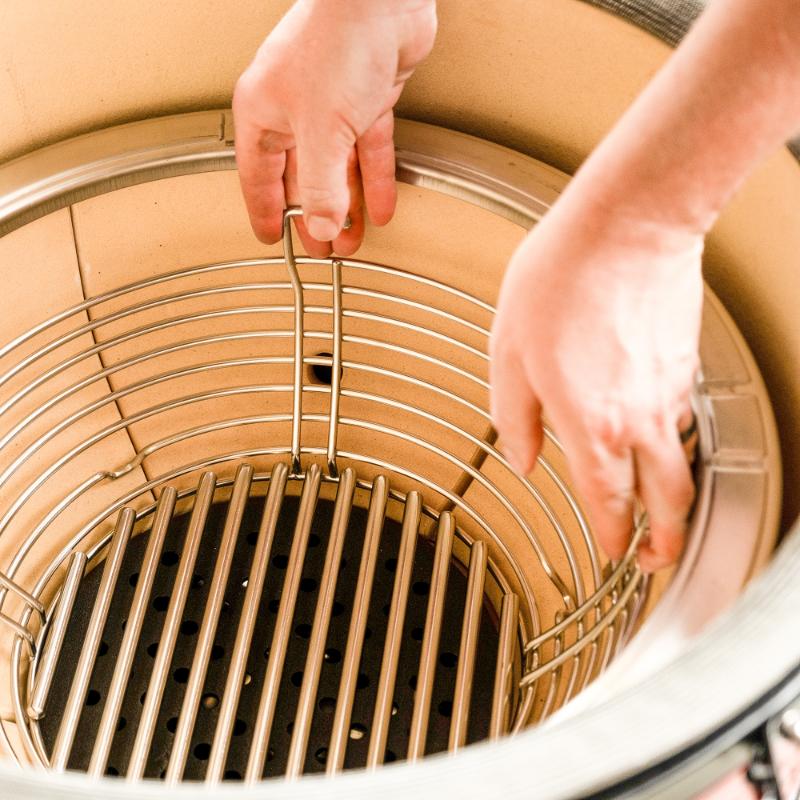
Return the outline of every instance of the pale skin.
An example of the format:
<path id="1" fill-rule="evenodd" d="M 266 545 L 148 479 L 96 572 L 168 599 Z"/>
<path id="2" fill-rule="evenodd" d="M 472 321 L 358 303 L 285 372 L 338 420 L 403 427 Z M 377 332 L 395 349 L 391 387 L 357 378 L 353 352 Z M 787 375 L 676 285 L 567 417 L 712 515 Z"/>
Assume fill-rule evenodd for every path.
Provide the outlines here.
<path id="1" fill-rule="evenodd" d="M 557 203 L 522 243 L 511 260 L 502 285 L 491 340 L 492 415 L 506 455 L 520 473 L 532 470 L 541 445 L 543 412 L 561 440 L 598 539 L 610 557 L 620 557 L 630 542 L 634 498 L 639 497 L 649 513 L 650 535 L 637 552 L 641 568 L 650 572 L 673 563 L 681 553 L 693 486 L 678 432 L 690 422 L 689 395 L 696 369 L 702 295 L 701 259 L 704 237 L 737 187 L 760 161 L 800 129 L 800 2 L 796 0 L 714 0 L 664 67 L 587 160 Z M 244 195 L 255 234 L 266 243 L 279 240 L 284 206 L 301 204 L 306 222 L 299 225 L 301 238 L 311 256 L 352 255 L 363 237 L 365 212 L 375 226 L 389 223 L 396 203 L 391 112 L 408 77 L 432 48 L 437 27 L 434 0 L 299 0 L 267 38 L 236 86 L 234 101 L 237 158 Z"/>

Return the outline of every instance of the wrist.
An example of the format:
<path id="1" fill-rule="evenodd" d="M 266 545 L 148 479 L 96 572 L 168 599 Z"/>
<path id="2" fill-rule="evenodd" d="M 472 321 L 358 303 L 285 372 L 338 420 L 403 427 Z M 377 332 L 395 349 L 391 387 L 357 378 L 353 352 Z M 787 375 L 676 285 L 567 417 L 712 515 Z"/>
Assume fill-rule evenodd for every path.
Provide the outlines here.
<path id="1" fill-rule="evenodd" d="M 671 254 L 676 256 L 702 250 L 706 227 L 697 223 L 691 214 L 685 214 L 684 209 L 676 207 L 668 209 L 655 194 L 645 191 L 640 192 L 624 175 L 614 176 L 608 173 L 608 182 L 592 181 L 590 186 L 582 181 L 583 175 L 579 174 L 548 215 L 559 219 L 553 221 L 561 231 L 572 230 L 574 236 L 594 249 L 603 250 L 610 248 L 620 254 L 625 262 L 629 257 L 635 262 L 639 253 L 648 253 L 661 256 Z M 618 266 L 624 270 L 625 263 Z"/>
<path id="2" fill-rule="evenodd" d="M 590 212 L 604 218 L 611 214 L 620 222 L 632 226 L 633 230 L 654 231 L 679 239 L 706 236 L 736 185 L 719 187 L 718 175 L 709 176 L 709 181 L 699 180 L 696 171 L 691 175 L 680 160 L 667 153 L 640 152 L 622 137 L 618 144 L 611 135 L 595 152 L 578 172 L 569 189 L 569 194 L 582 195 L 591 208 Z"/>

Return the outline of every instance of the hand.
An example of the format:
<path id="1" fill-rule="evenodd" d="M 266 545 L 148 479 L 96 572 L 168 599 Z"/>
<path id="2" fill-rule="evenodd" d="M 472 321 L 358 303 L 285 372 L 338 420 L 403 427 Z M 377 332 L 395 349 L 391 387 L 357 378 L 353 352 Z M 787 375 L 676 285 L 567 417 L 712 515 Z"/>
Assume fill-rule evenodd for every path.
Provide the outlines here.
<path id="1" fill-rule="evenodd" d="M 492 415 L 508 459 L 522 474 L 531 471 L 541 446 L 543 408 L 563 445 L 578 492 L 585 501 L 596 538 L 611 558 L 621 558 L 631 540 L 634 497 L 639 495 L 650 515 L 650 537 L 638 550 L 639 565 L 648 572 L 675 562 L 683 547 L 685 522 L 693 496 L 693 483 L 678 432 L 692 421 L 689 398 L 696 366 L 702 299 L 702 235 L 636 217 L 604 202 L 594 202 L 585 187 L 571 187 L 515 252 L 503 282 L 491 342 Z"/>
<path id="2" fill-rule="evenodd" d="M 396 199 L 392 109 L 414 67 L 430 52 L 436 32 L 435 0 L 298 0 L 261 46 L 254 60 L 237 82 L 233 103 L 236 131 L 236 155 L 242 187 L 254 231 L 261 240 L 272 244 L 281 238 L 282 212 L 287 205 L 302 205 L 304 217 L 296 221 L 299 234 L 310 256 L 325 257 L 333 250 L 342 255 L 352 255 L 364 236 L 364 204 L 373 224 L 385 225 L 393 215 Z M 342 230 L 347 215 L 352 223 L 348 230 Z"/>

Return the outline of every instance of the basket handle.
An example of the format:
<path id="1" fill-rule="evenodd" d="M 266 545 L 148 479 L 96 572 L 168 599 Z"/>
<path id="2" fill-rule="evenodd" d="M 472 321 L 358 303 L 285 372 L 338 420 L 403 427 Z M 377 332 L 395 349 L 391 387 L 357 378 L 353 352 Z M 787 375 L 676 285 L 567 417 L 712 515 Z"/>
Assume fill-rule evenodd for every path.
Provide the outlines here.
<path id="1" fill-rule="evenodd" d="M 292 241 L 291 219 L 303 215 L 301 207 L 290 206 L 283 213 L 283 243 L 284 257 L 294 296 L 294 330 L 291 471 L 295 475 L 301 475 L 300 453 L 301 449 L 302 402 L 304 353 L 304 309 L 303 286 L 299 274 Z M 331 478 L 337 478 L 339 473 L 337 465 L 337 443 L 342 365 L 342 306 L 341 261 L 337 259 L 326 259 L 332 266 L 332 336 L 331 393 L 328 436 L 326 456 L 328 471 Z M 348 218 L 344 228 L 350 227 Z"/>

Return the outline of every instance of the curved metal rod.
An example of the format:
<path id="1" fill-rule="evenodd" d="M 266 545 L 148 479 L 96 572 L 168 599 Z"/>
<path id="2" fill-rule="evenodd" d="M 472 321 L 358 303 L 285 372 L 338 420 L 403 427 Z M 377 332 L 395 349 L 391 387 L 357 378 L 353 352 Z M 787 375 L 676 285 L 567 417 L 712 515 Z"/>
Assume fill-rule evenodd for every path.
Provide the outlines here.
<path id="1" fill-rule="evenodd" d="M 198 402 L 208 397 L 229 395 L 238 392 L 240 388 L 229 390 L 217 390 L 216 393 L 200 394 L 181 400 L 168 403 L 154 409 L 149 409 L 133 417 L 129 417 L 106 429 L 105 435 L 109 435 L 115 430 L 142 419 L 151 413 L 156 413 L 160 410 L 166 410 L 176 407 L 179 403 Z M 562 545 L 566 547 L 570 558 L 573 575 L 575 575 L 574 557 L 571 553 L 572 549 L 568 539 L 552 512 L 548 513 L 548 507 L 536 488 L 526 478 L 521 481 L 537 500 L 547 515 L 549 520 L 554 526 L 562 542 Z M 368 395 L 361 393 L 352 393 L 348 391 L 346 395 L 367 399 L 377 402 L 383 402 L 398 408 L 403 408 L 411 412 L 425 416 L 432 421 L 445 425 L 457 433 L 462 431 L 448 422 L 432 416 L 404 404 L 373 395 Z M 271 386 L 254 387 L 244 390 L 257 391 L 288 391 L 289 387 L 269 385 Z M 152 444 L 142 451 L 127 469 L 121 471 L 127 471 L 134 466 L 139 464 L 153 448 Z M 240 360 L 240 362 L 221 362 L 203 365 L 202 369 L 212 368 L 217 366 L 234 365 L 241 362 L 250 363 L 250 360 Z M 287 359 L 279 357 L 271 357 L 261 360 L 257 359 L 253 360 L 257 363 L 279 360 L 286 364 Z M 476 445 L 483 447 L 484 443 L 463 430 L 463 435 L 467 436 Z M 53 471 L 63 465 L 69 457 L 73 457 L 74 453 L 69 453 L 65 459 L 52 466 Z M 565 496 L 570 502 L 574 502 L 568 490 L 561 484 L 562 490 Z M 323 387 L 303 387 L 310 391 L 329 391 Z M 582 596 L 582 585 L 576 578 L 576 587 Z M 499 458 L 499 453 L 492 448 L 486 451 Z M 168 374 L 173 375 L 188 374 L 186 370 Z M 596 558 L 593 547 L 589 547 L 589 553 Z M 127 387 L 115 396 L 129 391 L 131 387 Z M 198 367 L 188 368 L 188 372 L 198 371 Z M 504 459 L 500 459 L 502 464 L 509 468 Z M 547 471 L 552 474 L 552 470 L 547 463 Z M 583 523 L 581 517 L 576 515 L 579 523 Z M 8 524 L 8 519 L 3 521 L 4 526 Z M 541 549 L 533 542 L 537 549 L 541 553 Z M 583 597 L 579 597 L 577 602 L 581 602 Z M 405 378 L 407 376 L 396 376 Z M 120 469 L 115 472 L 120 473 Z M 92 438 L 96 440 L 97 436 Z"/>
<path id="2" fill-rule="evenodd" d="M 483 440 L 443 418 L 394 399 L 355 390 L 342 390 L 342 396 L 368 401 L 413 414 L 463 437 L 473 445 L 494 458 L 516 478 L 514 470 L 500 451 Z M 261 415 L 223 420 L 178 432 L 148 445 L 139 452 L 136 457 L 121 467 L 109 473 L 114 477 L 118 477 L 141 465 L 147 456 L 160 449 L 206 433 L 246 425 L 282 421 L 275 415 Z M 550 504 L 533 484 L 526 478 L 519 479 L 536 499 L 551 524 L 564 548 L 575 588 L 578 604 L 584 601 L 584 591 L 573 546 Z M 573 599 L 553 567 L 536 535 L 530 527 L 520 522 L 521 515 L 507 508 L 515 519 L 533 548 L 545 573 L 559 590 L 568 607 L 574 607 Z M 407 439 L 427 450 L 440 455 L 442 451 L 433 444 L 418 437 L 401 432 L 388 426 L 381 426 L 381 432 Z M 465 462 L 458 459 L 464 470 L 487 488 L 494 485 L 487 479 Z M 305 386 L 302 391 L 328 393 L 328 388 L 320 386 Z M 334 429 L 342 420 L 338 415 L 328 417 L 329 429 Z M 366 428 L 367 420 L 348 420 L 349 424 Z M 302 420 L 326 419 L 319 415 L 303 415 Z M 269 388 L 275 392 L 288 391 L 289 387 L 275 386 Z M 488 489 L 499 498 L 494 489 Z M 327 455 L 330 460 L 330 443 Z"/>
<path id="3" fill-rule="evenodd" d="M 320 391 L 324 389 L 321 387 L 305 387 L 313 391 Z M 281 387 L 268 387 L 271 389 L 279 389 L 283 387 Z M 370 399 L 373 399 L 381 401 L 376 397 L 374 397 Z M 581 586 L 580 582 L 576 582 L 579 587 Z M 413 409 L 408 408 L 408 410 L 416 411 L 417 410 Z M 456 431 L 458 429 L 452 428 Z M 476 443 L 481 444 L 480 442 L 476 442 Z M 128 423 L 131 420 L 127 420 Z M 198 398 L 194 398 L 195 400 Z M 596 601 L 596 597 L 595 595 L 595 599 Z"/>
<path id="4" fill-rule="evenodd" d="M 438 446 L 404 431 L 365 420 L 341 418 L 338 424 L 346 424 L 379 432 L 410 442 L 450 461 L 478 481 L 511 515 L 532 546 L 545 573 L 561 595 L 568 609 L 574 608 L 575 601 L 571 593 L 553 567 L 536 535 L 516 508 L 492 482 L 466 462 L 453 456 Z M 279 414 L 219 421 L 175 434 L 159 442 L 152 443 L 138 453 L 134 459 L 116 470 L 106 470 L 104 476 L 115 478 L 127 473 L 158 449 L 204 433 L 242 425 L 286 421 L 288 416 Z M 403 403 L 362 392 L 346 391 L 344 395 L 380 403 L 414 414 L 463 436 L 475 446 L 483 448 L 509 470 L 510 466 L 497 450 L 466 431 L 461 430 L 447 421 Z M 203 394 L 188 397 L 145 410 L 123 421 L 128 425 L 168 408 L 173 408 L 182 401 L 187 404 L 202 401 Z M 555 525 L 566 548 L 575 586 L 581 586 L 572 548 L 561 526 Z M 48 469 L 48 477 L 63 466 L 73 455 L 68 453 Z M 304 415 L 301 419 L 330 422 L 330 418 L 323 415 Z M 288 387 L 271 385 L 267 387 L 259 387 L 260 391 L 285 391 Z M 43 481 L 41 476 L 28 491 L 28 496 L 38 489 Z M 242 391 L 240 387 L 222 392 L 233 394 Z M 1 531 L 9 524 L 11 518 L 2 520 Z M 118 429 L 123 423 L 119 421 L 107 427 Z M 220 389 L 205 396 L 218 397 Z M 323 387 L 305 387 L 312 391 L 320 391 Z M 541 503 L 544 498 L 536 497 Z M 15 513 L 19 508 L 12 506 Z"/>
<path id="5" fill-rule="evenodd" d="M 594 641 L 605 632 L 612 628 L 616 617 L 626 608 L 632 594 L 639 584 L 641 573 L 637 567 L 632 578 L 625 586 L 617 602 L 613 604 L 610 610 L 604 619 L 606 625 L 602 627 L 597 626 L 591 629 L 582 639 L 578 640 L 556 657 L 540 667 L 524 675 L 520 682 L 520 686 L 524 687 L 542 675 L 559 666 L 580 651 L 588 644 Z"/>
<path id="6" fill-rule="evenodd" d="M 154 413 L 168 409 L 174 408 L 180 405 L 202 400 L 204 397 L 236 394 L 248 391 L 288 390 L 290 387 L 272 386 L 267 387 L 237 387 L 236 389 L 213 393 L 209 395 L 198 395 L 184 399 L 171 402 L 151 409 L 147 409 L 135 416 L 123 421 L 119 421 L 104 432 L 108 435 L 111 430 L 118 430 L 126 424 L 130 424 Z M 80 494 L 91 485 L 96 483 L 109 476 L 108 472 L 96 474 L 68 495 L 66 499 L 55 507 L 40 525 L 37 525 L 31 538 L 35 540 L 44 528 L 48 526 L 57 515 L 67 506 L 76 495 Z M 117 472 L 121 474 L 131 469 L 143 460 L 143 459 L 154 446 L 150 445 L 143 451 L 134 460 Z M 323 387 L 304 387 L 310 391 L 328 391 Z M 406 408 L 414 413 L 420 413 L 415 409 L 408 407 Z M 55 470 L 64 465 L 60 463 L 53 466 Z M 21 557 L 28 547 L 23 547 L 20 553 Z M 535 487 L 531 487 L 526 478 L 524 481 L 529 487 L 534 489 L 536 495 Z M 242 419 L 229 424 L 241 424 Z M 64 463 L 70 458 L 72 454 L 67 454 Z M 381 402 L 381 398 L 374 396 L 375 401 Z M 578 589 L 582 590 L 582 584 L 577 582 Z M 16 564 L 12 564 L 12 570 L 15 570 Z M 355 396 L 360 396 L 359 393 L 351 393 Z M 209 430 L 208 426 L 200 431 Z M 441 391 L 439 387 L 430 387 Z M 474 442 L 482 446 L 483 442 Z M 432 421 L 441 422 L 437 418 Z M 37 486 L 31 489 L 36 489 L 39 484 L 37 480 Z M 345 393 L 350 395 L 349 391 Z"/>
<path id="7" fill-rule="evenodd" d="M 250 450 L 238 451 L 184 465 L 136 487 L 100 512 L 72 538 L 52 560 L 36 584 L 33 593 L 39 596 L 61 564 L 89 533 L 124 506 L 144 494 L 165 485 L 170 481 L 182 475 L 220 463 L 261 455 L 287 455 L 290 451 L 286 447 L 267 450 Z M 507 593 L 512 590 L 490 557 L 489 570 L 502 592 Z M 359 462 L 393 469 L 395 465 L 374 460 L 359 454 L 344 453 L 345 456 Z M 462 501 L 458 503 L 459 507 L 475 519 L 482 528 L 491 536 L 491 530 L 474 511 Z M 95 543 L 86 555 L 91 561 L 109 541 L 110 534 Z M 157 502 L 153 502 L 136 512 L 136 521 L 140 520 L 153 513 Z M 435 523 L 440 513 L 428 504 L 422 504 L 422 512 Z M 396 489 L 390 489 L 390 498 L 402 504 L 406 502 L 406 494 Z M 177 498 L 181 500 L 195 493 L 197 488 L 193 486 L 178 491 Z M 370 480 L 358 479 L 357 487 L 370 491 L 372 484 Z M 534 626 L 534 634 L 538 633 L 539 627 L 534 605 L 531 609 L 531 619 Z M 441 495 L 440 488 L 418 475 L 421 482 Z M 217 489 L 232 485 L 233 479 L 224 479 L 217 482 Z M 269 473 L 254 475 L 254 481 L 269 481 Z M 472 542 L 457 528 L 456 535 L 468 545 Z M 323 448 L 308 448 L 314 454 L 324 454 Z M 339 480 L 323 476 L 323 481 L 335 483 Z M 30 616 L 32 610 L 26 609 L 25 622 Z M 294 476 L 292 480 L 303 481 L 303 476 Z M 32 542 L 25 542 L 26 551 Z M 408 477 L 414 477 L 414 473 L 408 473 Z"/>
<path id="8" fill-rule="evenodd" d="M 502 553 L 516 574 L 518 580 L 523 587 L 527 587 L 527 583 L 524 579 L 516 562 L 494 529 L 468 504 L 463 499 L 421 475 L 407 470 L 393 463 L 370 459 L 359 454 L 355 460 L 373 463 L 384 468 L 393 470 L 419 482 L 458 505 L 473 521 L 481 527 Z M 8 574 L 13 576 L 35 540 L 44 533 L 45 528 L 39 525 L 19 548 L 8 569 Z M 70 540 L 70 547 L 74 548 L 83 536 L 99 524 L 107 515 L 119 510 L 122 506 L 114 505 L 104 512 L 104 516 L 96 516 L 77 536 Z M 155 480 L 144 484 L 144 488 L 127 494 L 123 504 L 129 502 L 146 490 L 160 486 L 159 481 Z M 268 454 L 280 454 L 286 452 L 286 448 L 271 448 L 261 451 L 244 451 Z M 324 415 L 305 415 L 306 421 L 328 421 Z M 274 421 L 288 421 L 291 417 L 287 414 L 271 415 Z M 215 463 L 219 463 L 217 459 L 207 459 L 199 463 L 200 467 L 210 466 Z M 486 484 L 485 488 L 492 492 L 485 477 L 481 476 L 476 478 Z M 304 448 L 304 452 L 325 452 L 318 448 Z M 342 418 L 341 423 L 348 424 L 362 422 Z M 192 469 L 175 471 L 174 478 Z M 69 503 L 63 503 L 58 505 L 61 511 Z M 526 600 L 530 606 L 531 598 L 526 596 Z M 262 422 L 262 418 L 256 418 L 257 422 Z M 425 446 L 424 442 L 420 439 L 420 445 Z M 441 450 L 434 447 L 433 452 Z M 197 464 L 191 468 L 198 468 Z"/>
<path id="9" fill-rule="evenodd" d="M 242 306 L 177 316 L 144 325 L 95 344 L 52 367 L 19 390 L 0 405 L 0 415 L 9 410 L 31 391 L 75 364 L 112 347 L 143 335 L 188 323 L 236 315 L 285 312 L 293 310 L 293 306 L 270 305 L 266 306 Z M 104 325 L 161 305 L 172 305 L 178 302 L 224 293 L 261 290 L 282 290 L 292 288 L 289 282 L 266 282 L 224 286 L 178 293 L 145 304 L 139 303 L 125 308 L 105 317 L 99 317 L 51 341 L 44 347 L 30 353 L 0 378 L 0 387 L 25 368 L 59 347 L 87 333 L 93 333 Z M 489 330 L 454 314 L 417 301 L 394 296 L 374 290 L 343 286 L 342 293 L 363 296 L 371 299 L 391 301 L 399 305 L 406 305 L 456 323 L 488 337 Z M 233 339 L 248 336 L 266 336 L 291 337 L 294 331 L 255 331 L 245 333 L 221 335 Z M 365 312 L 346 312 L 345 315 L 385 322 L 394 319 L 378 315 L 365 316 Z M 309 281 L 307 288 L 319 291 L 331 291 L 331 285 Z M 327 307 L 310 306 L 304 310 L 308 313 L 331 313 Z M 431 330 L 419 325 L 421 331 Z M 343 262 L 336 260 L 341 267 Z"/>
<path id="10" fill-rule="evenodd" d="M 26 745 L 30 745 L 29 754 L 43 763 L 47 763 L 48 758 L 42 741 L 37 721 L 28 719 L 23 715 L 21 705 L 19 717 L 25 728 L 24 737 Z M 529 712 L 533 697 L 531 690 L 527 688 L 521 695 L 521 699 L 516 705 L 514 720 L 515 729 L 522 725 Z M 15 696 L 20 696 L 19 678 L 20 670 L 19 651 L 12 657 L 14 676 L 12 680 Z M 507 592 L 508 588 L 502 575 L 490 559 L 489 564 L 489 572 L 498 584 L 501 592 Z M 47 574 L 41 578 L 37 585 L 37 591 L 42 591 L 47 582 L 63 560 L 57 557 L 51 564 Z M 94 558 L 108 542 L 109 535 L 95 543 L 87 555 L 89 559 Z M 147 507 L 136 512 L 136 519 L 140 520 L 154 512 L 156 502 Z M 197 493 L 197 487 L 194 486 L 178 491 L 179 500 Z M 406 495 L 398 490 L 390 490 L 391 498 L 405 504 Z M 423 512 L 434 521 L 437 517 L 437 512 L 428 506 L 423 506 Z M 28 682 L 35 681 L 37 664 L 34 660 L 29 671 Z M 270 474 L 254 475 L 254 481 L 269 481 Z M 369 489 L 372 482 L 361 479 L 357 482 L 359 487 Z M 176 476 L 168 474 L 160 476 L 159 481 L 162 485 Z M 219 482 L 218 489 L 232 483 L 232 478 Z M 68 547 L 60 554 L 66 558 L 71 551 Z M 145 487 L 139 487 L 136 491 L 140 494 L 149 490 Z M 461 532 L 457 530 L 457 535 L 469 545 L 469 540 L 465 540 Z M 534 613 L 532 621 L 537 629 L 537 619 Z M 520 632 L 523 633 L 524 625 L 520 617 Z M 333 478 L 322 479 L 337 482 Z M 293 479 L 302 481 L 302 476 Z M 230 454 L 235 458 L 240 454 Z"/>
<path id="11" fill-rule="evenodd" d="M 23 463 L 34 453 L 79 419 L 85 417 L 106 405 L 141 389 L 181 377 L 205 372 L 209 370 L 267 363 L 275 357 L 235 359 L 221 362 L 210 362 L 164 373 L 142 380 L 111 393 L 105 397 L 81 408 L 49 430 L 20 453 L 0 475 L 0 488 L 4 485 Z M 76 446 L 46 471 L 47 476 L 51 475 L 72 457 L 86 450 L 106 436 L 141 419 L 140 414 L 121 419 L 85 440 Z M 206 395 L 200 394 L 191 396 L 174 405 L 163 404 L 155 409 L 187 405 L 200 399 L 229 396 L 240 392 L 238 387 L 230 389 L 219 389 Z M 10 521 L 33 492 L 32 488 L 18 498 L 0 520 L 0 534 L 6 529 Z M 392 349 L 400 350 L 427 361 L 435 362 L 443 367 L 465 375 L 478 382 L 473 376 L 441 360 L 392 346 Z M 250 387 L 247 391 L 274 391 L 273 385 L 264 385 L 260 387 Z M 373 344 L 379 348 L 384 344 L 364 338 L 361 343 Z M 36 485 L 41 485 L 41 478 Z"/>
<path id="12" fill-rule="evenodd" d="M 273 455 L 283 456 L 291 453 L 288 447 L 277 447 L 240 450 L 230 453 L 209 457 L 172 470 L 129 491 L 104 508 L 75 533 L 44 571 L 33 590 L 34 595 L 39 595 L 63 559 L 92 531 L 105 520 L 141 495 L 185 474 L 229 461 Z M 338 454 L 343 458 L 393 472 L 418 483 L 450 501 L 475 523 L 494 542 L 497 549 L 507 561 L 522 589 L 522 593 L 532 618 L 535 612 L 535 601 L 530 587 L 521 574 L 519 565 L 482 515 L 463 499 L 418 473 L 396 464 L 359 453 L 342 451 Z M 317 447 L 302 448 L 306 454 L 325 456 L 325 449 Z M 425 510 L 434 519 L 438 518 L 438 513 L 424 505 Z M 17 568 L 23 556 L 21 547 L 15 559 Z M 498 578 L 502 589 L 509 591 L 508 584 Z M 23 546 L 27 552 L 32 543 L 27 541 Z M 26 621 L 30 612 L 27 608 L 23 616 Z M 472 541 L 461 535 L 462 539 L 469 545 Z M 145 512 L 137 512 L 138 519 Z"/>
<path id="13" fill-rule="evenodd" d="M 231 333 L 170 345 L 119 361 L 75 383 L 58 393 L 14 425 L 0 440 L 0 448 L 4 447 L 25 427 L 67 397 L 101 379 L 132 365 L 196 344 L 234 340 L 247 337 L 286 338 L 296 336 L 294 331 L 273 330 L 248 333 Z M 6 411 L 51 377 L 85 358 L 128 340 L 166 328 L 187 322 L 251 313 L 279 313 L 293 310 L 290 306 L 271 305 L 243 307 L 183 316 L 139 328 L 104 343 L 98 344 L 52 368 L 45 375 L 22 387 L 0 407 L 0 415 Z M 484 360 L 489 360 L 487 355 L 466 344 L 438 332 L 386 316 L 357 311 L 345 311 L 345 316 L 383 323 L 420 333 L 464 350 Z M 327 307 L 308 306 L 304 312 L 327 314 L 333 312 Z M 183 299 L 209 295 L 209 290 L 173 296 Z M 316 331 L 305 334 L 309 338 L 319 338 L 331 335 Z M 46 351 L 38 351 L 28 357 L 34 359 Z M 414 351 L 403 349 L 408 354 L 422 356 Z M 428 309 L 424 304 L 418 304 L 419 308 Z M 486 382 L 476 379 L 482 385 Z M 81 335 L 87 331 L 81 329 Z"/>
<path id="14" fill-rule="evenodd" d="M 526 653 L 537 649 L 549 638 L 550 634 L 559 633 L 566 630 L 572 623 L 581 620 L 598 605 L 599 601 L 603 599 L 621 583 L 624 583 L 623 579 L 630 566 L 627 560 L 637 549 L 646 528 L 644 525 L 640 525 L 635 531 L 624 557 L 617 564 L 609 576 L 592 596 L 562 620 L 549 629 L 546 636 L 536 637 L 525 644 L 524 649 Z"/>
<path id="15" fill-rule="evenodd" d="M 132 292 L 182 278 L 220 271 L 251 267 L 262 268 L 266 265 L 284 266 L 285 258 L 275 257 L 266 259 L 249 259 L 221 262 L 176 270 L 130 283 L 85 300 L 43 321 L 10 341 L 0 349 L 0 359 L 12 351 L 40 333 L 77 314 L 86 311 L 100 304 Z M 461 290 L 430 278 L 395 268 L 352 260 L 341 259 L 344 266 L 401 277 L 426 286 L 440 290 L 449 295 L 457 297 L 491 313 L 495 310 L 493 306 Z M 329 260 L 301 257 L 294 260 L 299 264 L 326 264 Z M 8 380 L 8 374 L 3 374 L 0 378 L 0 387 Z"/>
<path id="16" fill-rule="evenodd" d="M 164 373 L 136 382 L 111 393 L 105 397 L 81 408 L 60 422 L 35 441 L 27 446 L 0 475 L 0 489 L 27 459 L 61 432 L 78 420 L 119 399 L 143 388 L 153 386 L 176 378 L 199 373 L 211 369 L 218 369 L 263 363 L 268 363 L 265 358 L 230 359 L 223 362 L 210 362 Z M 366 337 L 344 336 L 344 341 L 367 345 L 410 356 L 420 360 L 443 368 L 463 377 L 488 390 L 488 384 L 471 373 L 441 359 L 411 350 L 405 347 L 393 345 Z M 9 520 L 18 512 L 19 501 L 0 519 L 0 533 L 7 527 Z M 71 455 L 81 452 L 101 439 L 96 435 L 78 448 L 73 448 Z M 317 338 L 330 338 L 330 334 L 311 332 L 307 336 Z M 122 427 L 127 427 L 134 419 L 130 417 L 122 420 Z M 218 390 L 220 396 L 224 396 L 227 390 Z"/>
<path id="17" fill-rule="evenodd" d="M 302 413 L 302 379 L 304 332 L 304 307 L 303 288 L 299 275 L 293 249 L 291 225 L 292 217 L 302 216 L 302 210 L 298 207 L 290 207 L 283 212 L 283 244 L 286 267 L 290 277 L 294 298 L 294 347 L 291 448 L 291 474 L 300 474 L 300 444 Z"/>
<path id="18" fill-rule="evenodd" d="M 34 453 L 75 422 L 104 406 L 138 390 L 177 378 L 209 370 L 266 363 L 283 363 L 277 356 L 245 359 L 232 359 L 220 362 L 210 362 L 164 373 L 137 382 L 117 390 L 77 411 L 50 429 L 41 437 L 28 445 L 0 475 L 0 488 L 4 485 L 23 463 Z M 467 378 L 481 386 L 487 386 L 485 382 L 470 373 L 443 360 L 401 347 L 363 337 L 344 336 L 344 341 L 352 341 L 405 354 L 452 371 Z M 94 381 L 93 377 L 70 387 L 31 413 L 14 427 L 7 437 L 15 434 L 57 402 Z M 15 503 L 13 510 L 6 513 L 0 523 L 0 532 L 6 528 L 9 521 L 18 511 L 19 503 Z M 121 362 L 103 371 L 109 374 L 124 368 L 129 362 Z M 330 338 L 329 334 L 310 332 L 309 338 Z M 125 418 L 122 427 L 126 427 L 133 419 Z M 94 437 L 84 449 L 97 441 L 98 437 Z M 138 360 L 134 357 L 129 360 L 135 364 Z M 219 390 L 221 397 L 226 390 Z"/>

